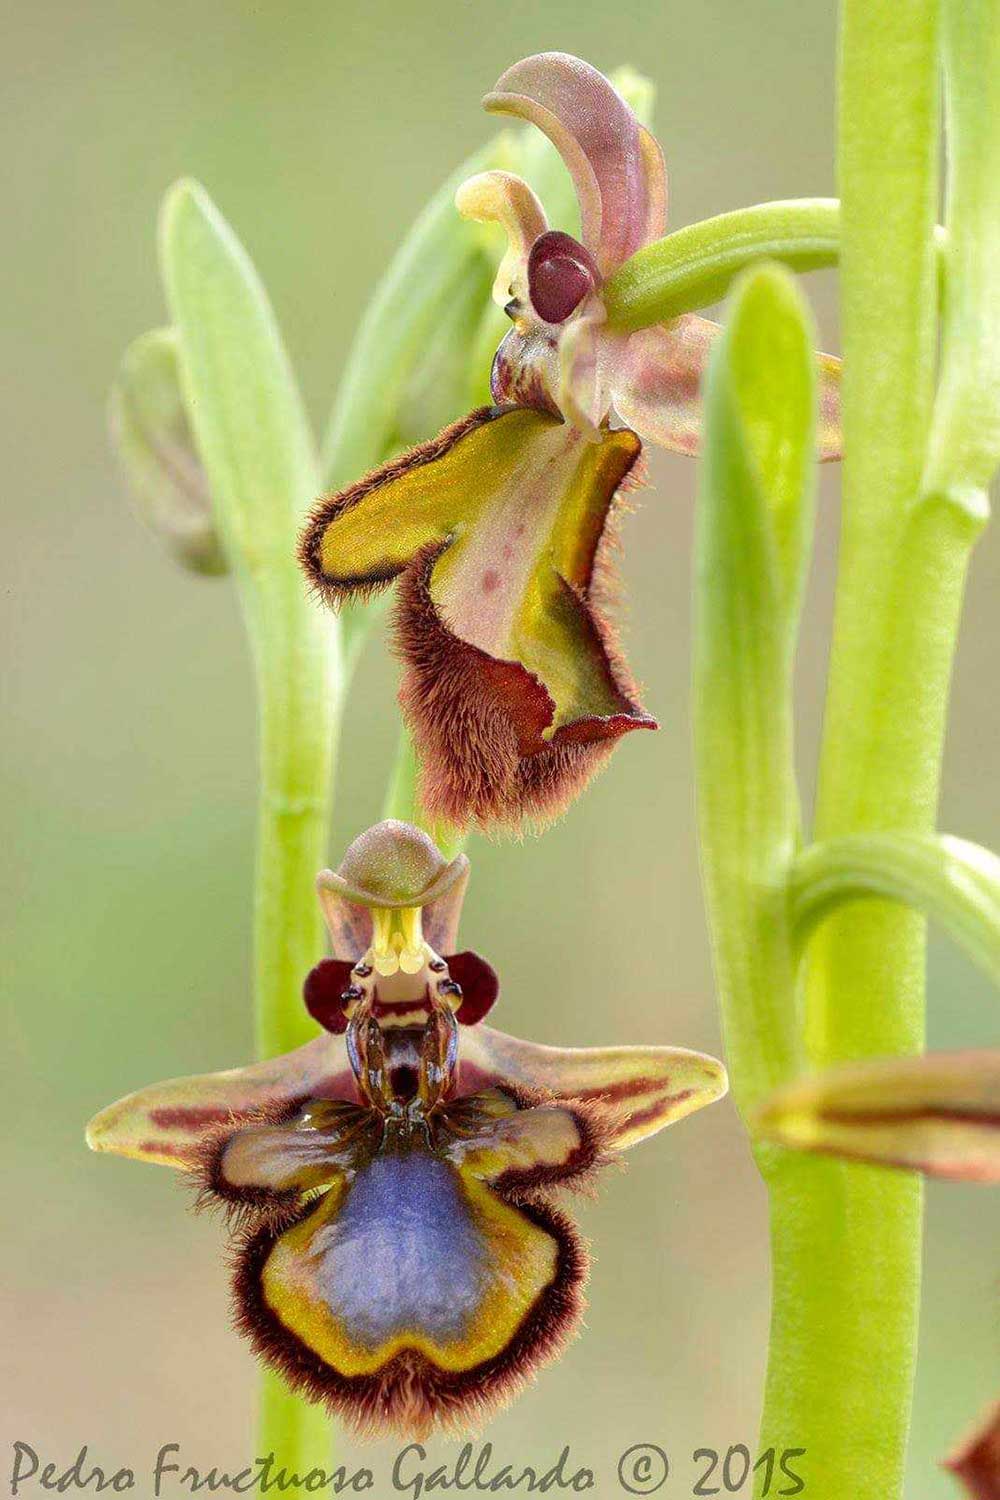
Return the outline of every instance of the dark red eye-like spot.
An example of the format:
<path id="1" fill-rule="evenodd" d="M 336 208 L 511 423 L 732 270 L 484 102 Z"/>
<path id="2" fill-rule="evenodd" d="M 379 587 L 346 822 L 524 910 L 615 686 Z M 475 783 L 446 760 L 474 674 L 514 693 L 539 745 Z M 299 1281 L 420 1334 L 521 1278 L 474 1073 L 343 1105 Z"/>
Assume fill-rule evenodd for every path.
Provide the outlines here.
<path id="1" fill-rule="evenodd" d="M 338 1034 L 346 1030 L 348 1022 L 343 1006 L 343 994 L 351 987 L 352 965 L 347 962 L 329 958 L 317 964 L 306 977 L 303 987 L 303 998 L 309 1014 L 326 1030 Z"/>
<path id="2" fill-rule="evenodd" d="M 561 323 L 571 315 L 587 295 L 599 284 L 600 278 L 596 264 L 584 246 L 563 231 L 547 231 L 535 240 L 529 253 L 528 268 L 529 295 L 534 309 L 543 320 L 552 323 Z"/>
<path id="3" fill-rule="evenodd" d="M 474 952 L 468 951 L 447 957 L 449 972 L 452 980 L 459 985 L 462 995 L 462 1001 L 455 1014 L 458 1022 L 463 1025 L 474 1025 L 484 1017 L 496 1002 L 499 992 L 499 980 L 491 965 Z"/>

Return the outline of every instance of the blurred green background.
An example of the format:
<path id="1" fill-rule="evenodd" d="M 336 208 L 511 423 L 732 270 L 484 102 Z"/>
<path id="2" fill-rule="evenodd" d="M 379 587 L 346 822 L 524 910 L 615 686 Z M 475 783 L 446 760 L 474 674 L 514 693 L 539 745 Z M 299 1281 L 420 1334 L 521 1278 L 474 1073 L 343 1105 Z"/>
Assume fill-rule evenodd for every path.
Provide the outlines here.
<path id="1" fill-rule="evenodd" d="M 5 1362 L 1 1474 L 16 1437 L 65 1465 L 85 1441 L 98 1461 L 147 1468 L 160 1442 L 180 1442 L 186 1461 L 239 1467 L 251 1451 L 252 1360 L 229 1326 L 219 1226 L 187 1214 L 185 1193 L 167 1172 L 87 1155 L 81 1129 L 94 1109 L 144 1081 L 246 1061 L 250 1047 L 248 972 L 254 781 L 254 703 L 232 589 L 179 573 L 131 516 L 104 434 L 105 392 L 126 342 L 164 318 L 153 241 L 161 191 L 182 172 L 201 177 L 246 242 L 269 287 L 317 424 L 323 422 L 360 311 L 413 215 L 446 174 L 493 129 L 477 101 L 510 61 L 546 47 L 575 51 L 606 70 L 628 60 L 655 79 L 675 226 L 756 199 L 833 192 L 834 7 L 825 0 L 707 0 L 699 6 L 586 7 L 560 0 L 517 0 L 501 9 L 457 0 L 299 0 L 283 7 L 226 0 L 103 0 L 98 6 L 49 0 L 9 9 L 4 22 L 6 224 L 0 247 L 5 303 L 3 684 L 5 1065 L 2 1133 L 9 1211 L 2 1244 Z M 689 571 L 694 465 L 660 455 L 625 535 L 628 649 L 662 732 L 628 738 L 589 795 L 549 834 L 520 846 L 476 844 L 464 936 L 503 972 L 502 1027 L 552 1042 L 646 1041 L 721 1048 L 697 875 L 689 737 Z M 585 1335 L 488 1433 L 505 1460 L 551 1462 L 566 1442 L 612 1495 L 615 1457 L 632 1442 L 657 1441 L 673 1458 L 672 1494 L 690 1493 L 693 1449 L 754 1442 L 768 1311 L 764 1195 L 728 1101 L 644 1145 L 580 1215 L 597 1253 Z M 926 1290 L 910 1489 L 927 1500 L 953 1492 L 932 1464 L 993 1393 L 1000 1364 L 999 1201 L 997 1193 L 936 1185 L 929 1190 Z M 975 563 L 955 685 L 942 821 L 950 830 L 1000 846 L 996 669 L 1000 536 L 988 533 Z M 350 708 L 330 857 L 377 815 L 396 736 L 395 671 L 379 638 L 369 647 Z M 824 474 L 821 533 L 801 659 L 801 757 L 808 798 L 820 715 L 836 533 L 836 474 Z M 930 1041 L 950 1047 L 996 1039 L 997 997 L 950 947 L 932 943 Z M 808 283 L 827 347 L 836 347 L 834 277 Z M 388 1447 L 342 1450 L 383 1468 Z"/>

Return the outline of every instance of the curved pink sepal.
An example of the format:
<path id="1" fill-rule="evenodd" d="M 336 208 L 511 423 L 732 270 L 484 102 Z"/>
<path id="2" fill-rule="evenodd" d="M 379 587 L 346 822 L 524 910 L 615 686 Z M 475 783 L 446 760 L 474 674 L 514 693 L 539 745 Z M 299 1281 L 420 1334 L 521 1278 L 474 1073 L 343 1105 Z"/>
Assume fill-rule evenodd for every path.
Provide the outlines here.
<path id="1" fill-rule="evenodd" d="M 663 234 L 666 210 L 666 181 L 663 160 L 657 143 L 639 124 L 631 109 L 603 75 L 586 63 L 566 53 L 550 52 L 523 59 L 505 72 L 483 102 L 487 110 L 512 114 L 536 125 L 554 142 L 572 175 L 580 204 L 583 240 L 605 276 L 646 243 Z"/>

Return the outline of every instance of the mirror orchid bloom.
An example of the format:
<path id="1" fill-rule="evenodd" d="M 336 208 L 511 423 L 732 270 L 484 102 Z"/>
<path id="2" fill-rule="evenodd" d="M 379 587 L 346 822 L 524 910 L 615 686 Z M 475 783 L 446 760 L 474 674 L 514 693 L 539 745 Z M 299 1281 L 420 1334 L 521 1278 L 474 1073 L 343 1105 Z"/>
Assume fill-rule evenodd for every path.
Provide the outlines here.
<path id="1" fill-rule="evenodd" d="M 722 1065 L 701 1053 L 663 1047 L 568 1049 L 538 1046 L 462 1018 L 467 998 L 439 950 L 452 952 L 468 866 L 462 856 L 448 864 L 427 836 L 407 825 L 389 821 L 355 841 L 338 873 L 324 872 L 318 884 L 338 968 L 318 966 L 306 986 L 309 1005 L 329 1028 L 293 1053 L 243 1068 L 155 1085 L 104 1109 L 87 1129 L 90 1147 L 185 1169 L 199 1188 L 201 1203 L 220 1206 L 231 1217 L 236 1321 L 261 1358 L 284 1373 L 291 1385 L 366 1433 L 392 1431 L 410 1436 L 469 1426 L 513 1398 L 540 1364 L 558 1355 L 581 1318 L 587 1254 L 572 1220 L 552 1201 L 558 1189 L 585 1184 L 621 1151 L 723 1095 L 727 1085 Z M 479 959 L 465 965 L 481 1006 L 496 997 L 491 968 Z"/>
<path id="2" fill-rule="evenodd" d="M 504 74 L 484 104 L 540 126 L 561 152 L 574 181 L 581 209 L 582 240 L 548 226 L 542 206 L 526 183 L 506 172 L 490 171 L 466 181 L 456 199 L 463 215 L 504 225 L 509 241 L 493 293 L 514 324 L 496 354 L 491 381 L 493 402 L 316 506 L 301 540 L 300 561 L 316 590 L 331 606 L 399 582 L 394 634 L 404 670 L 400 698 L 422 764 L 422 802 L 430 814 L 456 825 L 508 826 L 546 822 L 564 809 L 628 731 L 657 727 L 642 705 L 607 614 L 615 522 L 623 493 L 640 483 L 642 438 L 688 454 L 696 451 L 700 426 L 699 380 L 719 326 L 692 315 L 629 335 L 609 329 L 601 294 L 605 279 L 635 252 L 664 233 L 667 180 L 660 148 L 609 82 L 588 64 L 562 53 L 548 53 L 521 61 Z M 836 361 L 821 357 L 824 457 L 836 451 Z"/>

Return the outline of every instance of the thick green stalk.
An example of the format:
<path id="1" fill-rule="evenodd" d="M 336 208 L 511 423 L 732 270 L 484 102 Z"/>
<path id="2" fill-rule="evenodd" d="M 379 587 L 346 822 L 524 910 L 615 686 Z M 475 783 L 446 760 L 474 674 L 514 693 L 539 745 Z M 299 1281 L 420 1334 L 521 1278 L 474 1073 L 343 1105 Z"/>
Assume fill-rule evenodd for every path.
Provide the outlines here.
<path id="1" fill-rule="evenodd" d="M 316 871 L 324 863 L 330 811 L 332 757 L 343 687 L 337 626 L 305 595 L 293 546 L 306 507 L 318 490 L 318 465 L 306 416 L 266 294 L 242 246 L 199 186 L 181 182 L 168 194 L 161 225 L 161 255 L 170 311 L 179 336 L 181 379 L 190 421 L 208 480 L 218 532 L 239 591 L 255 663 L 259 704 L 261 793 L 258 824 L 254 930 L 256 1034 L 261 1056 L 286 1051 L 305 1040 L 312 1029 L 298 999 L 303 976 L 322 953 L 321 921 L 312 888 Z M 330 1421 L 269 1375 L 264 1382 L 259 1433 L 260 1452 L 274 1452 L 278 1464 L 302 1473 L 329 1466 Z"/>
<path id="2" fill-rule="evenodd" d="M 936 0 L 844 0 L 840 79 L 840 154 L 845 458 L 842 544 L 817 820 L 820 837 L 879 828 L 922 832 L 933 827 L 948 681 L 969 540 L 969 517 L 955 506 L 920 500 L 920 480 L 932 408 L 936 321 L 934 233 L 938 142 L 938 21 Z M 810 1491 L 829 1500 L 890 1500 L 901 1492 L 917 1330 L 921 1241 L 921 1191 L 918 1179 L 858 1166 L 786 1157 L 770 1164 L 774 1297 L 762 1443 L 806 1448 L 803 1470 Z M 918 1051 L 923 1039 L 923 920 L 897 906 L 871 902 L 832 917 L 813 945 L 807 987 L 807 1042 L 815 1065 L 862 1055 Z"/>
<path id="3" fill-rule="evenodd" d="M 271 638 L 256 652 L 260 734 L 260 799 L 258 817 L 255 935 L 258 1053 L 264 1057 L 286 1052 L 315 1035 L 315 1027 L 300 1001 L 302 980 L 322 952 L 325 940 L 314 892 L 315 873 L 326 864 L 332 801 L 332 776 L 346 683 L 335 658 L 325 663 L 314 658 L 310 634 L 297 629 L 285 640 Z"/>
<path id="4" fill-rule="evenodd" d="M 936 188 L 936 7 L 931 0 L 846 0 L 841 96 L 841 184 L 843 203 L 845 500 L 842 554 L 818 815 L 817 866 L 863 843 L 866 831 L 889 840 L 872 885 L 926 901 L 990 968 L 991 858 L 970 846 L 927 839 L 935 819 L 947 697 L 968 556 L 988 513 L 985 491 L 1000 456 L 1000 114 L 995 92 L 1000 53 L 1000 8 L 991 0 L 943 0 L 949 168 L 941 378 L 931 421 L 930 396 L 935 340 L 931 224 Z M 797 1443 L 812 1442 L 810 1479 L 824 1496 L 890 1500 L 901 1491 L 919 1298 L 920 1196 L 918 1180 L 867 1168 L 786 1157 L 771 1183 L 776 1287 L 765 1439 L 795 1430 Z M 923 1035 L 923 922 L 897 906 L 874 901 L 832 915 L 814 939 L 809 966 L 808 1007 L 812 1055 L 818 1066 L 858 1055 L 917 1051 Z"/>

